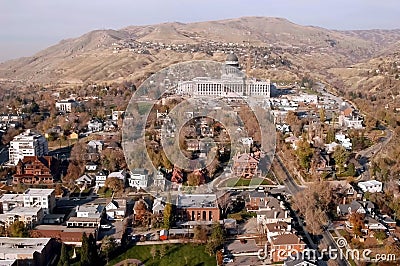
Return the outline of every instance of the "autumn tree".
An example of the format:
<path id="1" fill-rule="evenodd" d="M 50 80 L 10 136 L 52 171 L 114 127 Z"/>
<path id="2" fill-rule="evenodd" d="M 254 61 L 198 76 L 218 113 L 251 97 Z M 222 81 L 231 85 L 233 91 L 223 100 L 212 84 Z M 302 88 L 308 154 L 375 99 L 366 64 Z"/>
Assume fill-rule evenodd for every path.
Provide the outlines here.
<path id="1" fill-rule="evenodd" d="M 206 227 L 205 227 L 201 225 L 197 225 L 194 229 L 194 234 L 193 239 L 201 243 L 205 243 L 207 240 L 207 231 Z"/>
<path id="2" fill-rule="evenodd" d="M 190 172 L 192 173 L 189 173 L 187 177 L 187 181 L 189 186 L 196 186 L 200 185 L 201 180 L 200 176 L 196 173 L 194 172 Z"/>
<path id="3" fill-rule="evenodd" d="M 122 180 L 117 177 L 110 177 L 106 179 L 105 183 L 105 187 L 109 188 L 113 190 L 113 192 L 118 192 L 123 190 L 124 189 L 124 185 L 123 180 Z"/>
<path id="4" fill-rule="evenodd" d="M 103 238 L 101 246 L 101 253 L 106 259 L 107 263 L 107 265 L 111 254 L 116 250 L 118 245 L 116 241 L 113 237 L 109 236 L 107 236 Z"/>
<path id="5" fill-rule="evenodd" d="M 164 218 L 163 223 L 164 221 L 164 228 L 168 230 L 171 228 L 172 221 L 173 221 L 172 204 L 168 202 L 165 206 L 163 214 Z"/>
<path id="6" fill-rule="evenodd" d="M 24 222 L 18 220 L 14 222 L 13 222 L 9 228 L 9 235 L 12 237 L 28 237 L 29 235 L 28 229 L 25 225 Z"/>
<path id="7" fill-rule="evenodd" d="M 362 214 L 355 212 L 356 213 L 352 213 L 349 218 L 349 221 L 353 227 L 353 233 L 358 236 L 361 237 L 362 235 L 362 231 L 361 231 L 364 227 L 364 217 L 366 217 Z"/>

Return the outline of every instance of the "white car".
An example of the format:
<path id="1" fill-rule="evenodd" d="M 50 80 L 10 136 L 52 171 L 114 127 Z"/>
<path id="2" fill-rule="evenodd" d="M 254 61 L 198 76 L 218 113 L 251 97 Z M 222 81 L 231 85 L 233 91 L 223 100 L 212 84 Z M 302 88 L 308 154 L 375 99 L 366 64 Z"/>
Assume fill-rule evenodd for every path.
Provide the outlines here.
<path id="1" fill-rule="evenodd" d="M 223 259 L 223 263 L 228 263 L 233 262 L 233 259 L 231 258 L 226 257 Z"/>
<path id="2" fill-rule="evenodd" d="M 108 224 L 107 224 L 100 225 L 100 228 L 103 229 L 111 229 L 112 227 L 112 226 Z"/>

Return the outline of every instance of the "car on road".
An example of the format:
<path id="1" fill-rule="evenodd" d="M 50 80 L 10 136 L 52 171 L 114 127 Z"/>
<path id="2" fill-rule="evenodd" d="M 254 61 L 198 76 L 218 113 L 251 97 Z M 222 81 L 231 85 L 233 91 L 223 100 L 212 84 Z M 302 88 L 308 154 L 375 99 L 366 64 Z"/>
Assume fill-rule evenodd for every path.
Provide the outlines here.
<path id="1" fill-rule="evenodd" d="M 233 259 L 228 257 L 226 257 L 223 259 L 223 263 L 228 263 L 233 262 Z"/>
<path id="2" fill-rule="evenodd" d="M 112 228 L 112 226 L 108 224 L 104 224 L 100 225 L 101 230 L 102 229 L 106 229 L 107 230 Z"/>

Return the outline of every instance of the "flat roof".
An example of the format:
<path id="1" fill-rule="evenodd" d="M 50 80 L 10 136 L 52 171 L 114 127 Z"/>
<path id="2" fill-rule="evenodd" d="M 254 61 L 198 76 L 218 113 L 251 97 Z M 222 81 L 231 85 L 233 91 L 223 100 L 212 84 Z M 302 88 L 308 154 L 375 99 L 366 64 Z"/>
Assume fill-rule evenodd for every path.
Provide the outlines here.
<path id="1" fill-rule="evenodd" d="M 23 194 L 4 194 L 0 197 L 0 201 L 2 202 L 9 201 L 23 201 Z"/>
<path id="2" fill-rule="evenodd" d="M 36 195 L 44 196 L 45 195 L 50 196 L 54 191 L 54 189 L 40 189 L 34 188 L 30 188 L 26 190 L 24 194 L 25 195 L 33 196 Z"/>
<path id="3" fill-rule="evenodd" d="M 13 254 L 32 254 L 32 257 L 34 252 L 41 252 L 51 239 L 52 238 L 29 238 L 7 237 L 0 237 L 0 254 L 4 255 Z"/>
<path id="4" fill-rule="evenodd" d="M 216 203 L 217 198 L 215 194 L 185 194 L 181 195 L 178 195 L 177 200 L 177 207 L 180 208 L 217 208 L 217 201 Z"/>

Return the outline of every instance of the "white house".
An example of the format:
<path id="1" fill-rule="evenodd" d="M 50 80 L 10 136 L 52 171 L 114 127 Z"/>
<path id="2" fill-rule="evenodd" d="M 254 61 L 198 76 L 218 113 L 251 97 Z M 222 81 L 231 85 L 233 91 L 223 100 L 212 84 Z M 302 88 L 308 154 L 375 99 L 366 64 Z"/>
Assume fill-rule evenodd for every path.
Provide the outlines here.
<path id="1" fill-rule="evenodd" d="M 382 192 L 382 182 L 375 180 L 368 180 L 370 181 L 366 181 L 360 182 L 357 184 L 360 189 L 364 192 L 376 193 L 377 192 Z"/>
<path id="2" fill-rule="evenodd" d="M 55 103 L 55 106 L 58 111 L 67 112 L 71 112 L 72 110 L 72 108 L 76 107 L 80 104 L 73 99 L 67 99 L 65 100 L 61 100 Z"/>
<path id="3" fill-rule="evenodd" d="M 90 153 L 91 152 L 101 152 L 103 150 L 104 142 L 100 140 L 92 140 L 88 142 L 87 147 Z"/>
<path id="4" fill-rule="evenodd" d="M 87 187 L 91 187 L 94 183 L 95 177 L 89 174 L 85 174 L 75 180 L 75 184 L 78 185 Z"/>
<path id="5" fill-rule="evenodd" d="M 105 206 L 106 210 L 107 218 L 110 220 L 123 220 L 125 216 L 126 212 L 126 200 L 124 199 L 113 199 Z"/>
<path id="6" fill-rule="evenodd" d="M 93 119 L 89 121 L 87 126 L 88 130 L 89 131 L 94 132 L 98 132 L 103 130 L 103 122 L 98 119 Z"/>
<path id="7" fill-rule="evenodd" d="M 104 170 L 100 170 L 102 171 L 97 172 L 95 176 L 95 183 L 96 187 L 101 187 L 105 186 L 105 182 L 107 178 L 108 174 L 108 172 Z"/>
<path id="8" fill-rule="evenodd" d="M 135 187 L 138 189 L 146 189 L 148 186 L 148 172 L 146 169 L 140 168 L 138 169 L 133 169 L 131 172 L 129 180 L 129 186 L 131 187 Z"/>
<path id="9" fill-rule="evenodd" d="M 87 164 L 86 162 L 85 169 L 88 171 L 93 171 L 97 170 L 97 164 L 93 162 L 88 162 Z"/>
<path id="10" fill-rule="evenodd" d="M 155 188 L 160 190 L 163 191 L 165 190 L 166 182 L 166 181 L 162 172 L 158 171 L 154 176 L 153 185 Z"/>
<path id="11" fill-rule="evenodd" d="M 125 170 L 122 170 L 110 173 L 107 178 L 115 177 L 123 181 L 123 184 L 127 183 L 126 182 L 126 180 L 128 176 L 128 172 L 124 169 Z"/>

